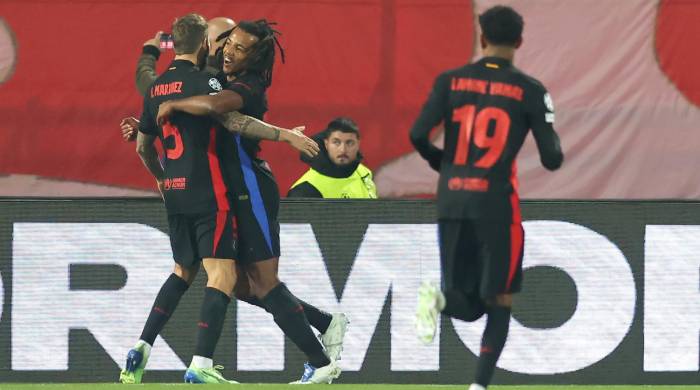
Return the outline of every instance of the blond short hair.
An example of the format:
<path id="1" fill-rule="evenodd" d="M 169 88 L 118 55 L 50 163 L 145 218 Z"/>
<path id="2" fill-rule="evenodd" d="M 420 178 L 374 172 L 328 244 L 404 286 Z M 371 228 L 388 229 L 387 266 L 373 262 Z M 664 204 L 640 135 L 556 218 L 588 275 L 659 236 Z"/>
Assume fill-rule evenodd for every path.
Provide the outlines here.
<path id="1" fill-rule="evenodd" d="M 195 13 L 191 13 L 176 19 L 172 26 L 172 31 L 175 54 L 179 55 L 184 54 L 192 54 L 196 52 L 207 35 L 207 24 L 205 18 L 200 15 Z"/>

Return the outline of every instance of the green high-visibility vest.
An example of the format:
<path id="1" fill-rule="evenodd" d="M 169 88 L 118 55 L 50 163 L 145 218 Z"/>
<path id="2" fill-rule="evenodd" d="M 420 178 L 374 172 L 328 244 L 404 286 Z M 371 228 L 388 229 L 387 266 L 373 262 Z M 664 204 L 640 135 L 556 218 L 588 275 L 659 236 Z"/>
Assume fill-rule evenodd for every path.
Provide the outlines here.
<path id="1" fill-rule="evenodd" d="M 362 164 L 359 164 L 356 170 L 348 178 L 337 178 L 326 176 L 311 168 L 299 179 L 293 184 L 292 189 L 303 182 L 307 182 L 314 186 L 321 194 L 323 198 L 365 198 L 372 199 L 377 198 L 376 187 L 372 179 L 372 174 L 371 170 Z"/>

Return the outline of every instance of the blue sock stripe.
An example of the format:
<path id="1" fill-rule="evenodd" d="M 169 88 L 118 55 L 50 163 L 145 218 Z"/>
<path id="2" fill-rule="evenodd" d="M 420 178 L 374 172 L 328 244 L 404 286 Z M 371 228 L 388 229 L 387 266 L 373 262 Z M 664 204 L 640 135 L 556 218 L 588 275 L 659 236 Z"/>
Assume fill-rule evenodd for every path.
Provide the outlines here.
<path id="1" fill-rule="evenodd" d="M 236 134 L 235 137 L 245 183 L 248 188 L 250 194 L 250 198 L 254 214 L 266 240 L 270 253 L 273 253 L 271 242 L 271 237 L 268 219 L 260 191 L 256 175 L 253 168 L 251 159 L 242 146 L 240 138 L 240 135 Z"/>

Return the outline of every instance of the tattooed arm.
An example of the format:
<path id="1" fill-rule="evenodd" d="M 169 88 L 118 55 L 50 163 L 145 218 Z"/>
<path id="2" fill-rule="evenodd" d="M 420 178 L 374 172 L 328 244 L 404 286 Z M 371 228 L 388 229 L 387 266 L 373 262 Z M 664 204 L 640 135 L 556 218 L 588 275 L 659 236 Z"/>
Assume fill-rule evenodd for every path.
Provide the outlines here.
<path id="1" fill-rule="evenodd" d="M 269 124 L 249 116 L 242 114 L 237 111 L 233 111 L 217 116 L 217 120 L 226 128 L 230 131 L 238 133 L 246 137 L 256 139 L 278 141 L 281 139 L 281 135 L 284 129 Z"/>
<path id="2" fill-rule="evenodd" d="M 214 95 L 196 96 L 164 102 L 160 104 L 157 116 L 157 122 L 162 125 L 175 111 L 179 111 L 198 116 L 207 115 L 218 119 L 229 131 L 236 132 L 248 138 L 261 139 L 286 142 L 299 151 L 311 157 L 317 156 L 319 149 L 317 143 L 303 134 L 303 127 L 299 127 L 289 130 L 281 128 L 242 114 L 237 111 L 244 107 L 243 96 L 231 90 L 224 90 Z"/>
<path id="3" fill-rule="evenodd" d="M 291 130 L 278 127 L 249 116 L 241 114 L 238 110 L 215 116 L 222 125 L 230 131 L 238 133 L 247 138 L 287 142 L 294 148 L 310 157 L 313 157 L 318 154 L 319 150 L 317 143 L 303 134 L 304 126 L 298 127 Z"/>

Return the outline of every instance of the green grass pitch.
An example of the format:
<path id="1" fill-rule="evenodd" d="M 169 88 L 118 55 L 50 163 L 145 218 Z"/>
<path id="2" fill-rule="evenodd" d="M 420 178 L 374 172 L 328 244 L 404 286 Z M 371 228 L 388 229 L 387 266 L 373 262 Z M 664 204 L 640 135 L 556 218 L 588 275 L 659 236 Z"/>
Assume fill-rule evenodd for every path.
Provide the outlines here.
<path id="1" fill-rule="evenodd" d="M 299 389 L 298 386 L 279 384 L 253 384 L 231 385 L 198 385 L 176 384 L 150 384 L 132 385 L 110 384 L 20 384 L 0 383 L 0 390 L 124 390 L 128 389 L 139 390 L 163 390 L 193 386 L 195 390 L 209 390 L 229 388 L 240 390 L 278 390 Z M 674 386 L 668 385 L 648 386 L 638 385 L 616 386 L 499 386 L 489 386 L 489 390 L 700 390 L 700 386 Z M 337 385 L 313 385 L 312 390 L 427 390 L 467 390 L 469 385 L 400 385 L 378 384 L 339 384 Z"/>

